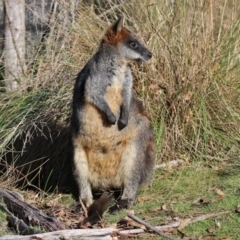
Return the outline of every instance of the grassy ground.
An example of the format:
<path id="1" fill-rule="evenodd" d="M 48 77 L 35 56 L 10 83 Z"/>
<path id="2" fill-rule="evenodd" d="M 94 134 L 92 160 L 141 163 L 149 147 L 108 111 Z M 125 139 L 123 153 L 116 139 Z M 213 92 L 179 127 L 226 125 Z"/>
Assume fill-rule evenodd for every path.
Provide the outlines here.
<path id="1" fill-rule="evenodd" d="M 123 4 L 118 1 L 110 1 L 110 5 L 93 7 L 81 6 L 78 11 L 79 15 L 74 23 L 62 25 L 57 15 L 44 49 L 37 51 L 34 59 L 29 59 L 28 72 L 22 81 L 24 87 L 20 93 L 1 93 L 0 108 L 0 166 L 8 170 L 8 175 L 20 180 L 25 187 L 31 185 L 29 180 L 34 180 L 34 184 L 46 191 L 59 190 L 68 186 L 68 154 L 69 122 L 71 107 L 72 90 L 76 74 L 94 52 L 105 29 L 115 18 L 116 14 L 120 13 L 126 16 L 126 23 L 131 30 L 139 35 L 153 53 L 153 58 L 149 64 L 132 65 L 135 81 L 134 87 L 149 113 L 154 127 L 157 146 L 156 164 L 178 159 L 184 162 L 180 167 L 156 170 L 151 186 L 140 191 L 137 204 L 134 206 L 135 214 L 156 225 L 171 221 L 175 218 L 186 218 L 228 210 L 232 213 L 191 224 L 181 230 L 183 235 L 197 239 L 238 239 L 239 232 L 239 214 L 234 211 L 240 204 L 239 200 L 240 118 L 240 79 L 240 61 L 239 57 L 240 45 L 240 10 L 236 1 L 191 1 L 183 0 L 169 1 L 133 0 Z M 125 213 L 115 216 L 105 215 L 105 219 L 111 223 L 117 222 Z M 63 11 L 67 12 L 67 2 L 62 1 Z M 5 233 L 5 227 L 2 228 L 1 235 Z M 181 236 L 180 231 L 172 233 Z"/>
<path id="2" fill-rule="evenodd" d="M 239 213 L 235 212 L 240 203 L 239 198 L 239 163 L 234 163 L 227 166 L 218 163 L 212 166 L 197 163 L 187 164 L 177 169 L 171 169 L 157 170 L 152 184 L 149 188 L 142 189 L 138 197 L 137 203 L 134 207 L 135 214 L 153 225 L 160 225 L 168 223 L 178 219 L 186 219 L 224 211 L 231 211 L 231 213 L 190 224 L 186 227 L 182 228 L 179 233 L 176 229 L 173 234 L 179 236 L 189 237 L 192 239 L 238 239 L 240 232 L 238 227 L 240 219 Z M 115 222 L 125 215 L 123 213 L 119 216 L 107 216 L 110 222 Z M 159 236 L 155 239 L 161 239 Z"/>
<path id="3" fill-rule="evenodd" d="M 240 166 L 238 162 L 227 164 L 219 163 L 211 164 L 200 164 L 196 162 L 191 164 L 185 163 L 176 169 L 169 168 L 156 170 L 153 181 L 149 187 L 143 187 L 139 192 L 136 204 L 133 208 L 135 215 L 154 225 L 159 225 L 166 224 L 181 219 L 187 219 L 214 213 L 219 213 L 223 211 L 230 211 L 230 213 L 204 220 L 192 223 L 178 231 L 174 230 L 171 234 L 180 237 L 180 236 L 189 237 L 193 239 L 238 239 L 240 232 L 239 227 L 240 219 L 239 212 L 235 211 L 240 205 L 239 195 L 240 191 L 239 184 L 240 172 L 239 170 Z M 30 202 L 46 210 L 44 206 L 51 201 L 56 202 L 53 204 L 61 204 L 69 208 L 74 201 L 70 195 L 64 195 L 60 197 L 54 194 L 50 194 L 49 197 L 40 197 Z M 126 216 L 126 211 L 122 211 L 116 215 L 104 214 L 104 220 L 108 225 L 115 224 Z M 6 226 L 6 215 L 2 213 L 0 215 L 1 223 L 0 228 L 1 236 L 9 232 Z M 145 235 L 145 239 L 161 239 L 161 237 Z M 144 238 L 141 235 L 140 239 Z"/>
<path id="4" fill-rule="evenodd" d="M 1 236 L 5 235 L 9 233 L 9 230 L 7 226 L 6 215 L 7 214 L 4 214 L 1 210 L 0 213 L 0 236 Z"/>

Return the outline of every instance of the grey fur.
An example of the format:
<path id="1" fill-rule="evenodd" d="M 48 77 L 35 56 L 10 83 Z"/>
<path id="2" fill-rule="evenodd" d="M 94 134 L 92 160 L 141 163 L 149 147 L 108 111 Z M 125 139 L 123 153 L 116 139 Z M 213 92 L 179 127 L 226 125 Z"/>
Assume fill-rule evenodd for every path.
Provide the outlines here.
<path id="1" fill-rule="evenodd" d="M 118 52 L 115 52 L 116 50 L 110 46 L 103 44 L 99 50 L 89 62 L 85 67 L 91 69 L 90 74 L 87 78 L 85 89 L 86 89 L 85 95 L 88 101 L 97 107 L 101 111 L 105 113 L 108 120 L 110 124 L 115 124 L 117 116 L 114 116 L 109 107 L 108 104 L 104 98 L 104 94 L 106 93 L 106 88 L 112 84 L 113 78 L 117 76 L 122 66 L 116 62 L 120 60 Z M 132 73 L 128 65 L 125 74 L 125 78 L 119 79 L 123 86 L 123 99 L 122 112 L 121 116 L 119 120 L 125 122 L 127 121 L 129 112 L 130 101 L 131 97 L 132 79 Z"/>

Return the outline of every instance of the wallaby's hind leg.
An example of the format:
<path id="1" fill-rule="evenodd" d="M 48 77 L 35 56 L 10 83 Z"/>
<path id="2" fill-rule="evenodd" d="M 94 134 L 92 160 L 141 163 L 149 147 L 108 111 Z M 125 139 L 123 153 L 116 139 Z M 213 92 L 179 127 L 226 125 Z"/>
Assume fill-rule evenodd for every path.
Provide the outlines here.
<path id="1" fill-rule="evenodd" d="M 88 168 L 88 164 L 86 154 L 82 146 L 76 145 L 78 146 L 74 146 L 74 156 L 75 172 L 74 172 L 79 189 L 79 195 L 81 199 L 88 208 L 92 203 L 93 201 L 93 198 L 90 184 L 88 180 L 88 175 L 89 173 Z"/>
<path id="2" fill-rule="evenodd" d="M 123 154 L 121 164 L 121 171 L 123 172 L 124 184 L 123 193 L 120 200 L 118 201 L 116 205 L 109 209 L 113 213 L 123 208 L 130 208 L 133 204 L 134 203 L 139 186 L 141 178 L 141 176 L 139 173 L 139 169 L 136 167 L 137 163 L 137 152 L 136 145 L 134 141 L 128 143 L 128 147 L 127 148 Z"/>
<path id="3" fill-rule="evenodd" d="M 141 131 L 137 138 L 132 141 L 132 143 L 129 143 L 128 147 L 124 153 L 122 159 L 123 168 L 124 176 L 124 186 L 123 193 L 121 199 L 117 203 L 117 204 L 110 209 L 113 213 L 123 208 L 130 208 L 134 204 L 139 186 L 141 184 L 150 180 L 154 168 L 155 160 L 155 145 L 153 133 L 150 124 L 140 126 L 147 131 Z"/>

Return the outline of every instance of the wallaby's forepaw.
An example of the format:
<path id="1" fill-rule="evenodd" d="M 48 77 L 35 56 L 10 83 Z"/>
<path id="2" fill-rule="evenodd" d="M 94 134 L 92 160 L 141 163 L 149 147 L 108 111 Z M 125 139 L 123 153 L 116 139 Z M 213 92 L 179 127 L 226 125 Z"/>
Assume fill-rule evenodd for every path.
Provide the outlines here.
<path id="1" fill-rule="evenodd" d="M 116 118 L 114 114 L 111 114 L 107 116 L 108 122 L 112 125 L 114 125 L 116 122 Z"/>
<path id="2" fill-rule="evenodd" d="M 123 200 L 119 200 L 114 206 L 110 207 L 109 211 L 110 211 L 111 214 L 115 214 L 119 211 L 123 209 L 126 209 L 130 207 L 131 205 L 132 207 L 131 201 L 127 199 L 121 199 Z"/>
<path id="3" fill-rule="evenodd" d="M 128 119 L 119 118 L 118 122 L 118 126 L 119 130 L 121 130 L 126 127 L 128 123 Z"/>

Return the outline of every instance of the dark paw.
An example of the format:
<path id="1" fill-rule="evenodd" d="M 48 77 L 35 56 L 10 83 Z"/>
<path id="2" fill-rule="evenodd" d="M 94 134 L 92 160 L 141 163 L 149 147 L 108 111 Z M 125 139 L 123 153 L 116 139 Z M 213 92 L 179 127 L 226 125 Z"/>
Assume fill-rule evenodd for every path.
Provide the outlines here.
<path id="1" fill-rule="evenodd" d="M 108 122 L 112 125 L 114 125 L 116 122 L 116 118 L 114 114 L 110 115 L 108 117 Z"/>
<path id="2" fill-rule="evenodd" d="M 118 122 L 118 126 L 119 130 L 121 130 L 126 127 L 128 123 L 128 119 L 125 119 L 119 118 Z"/>

